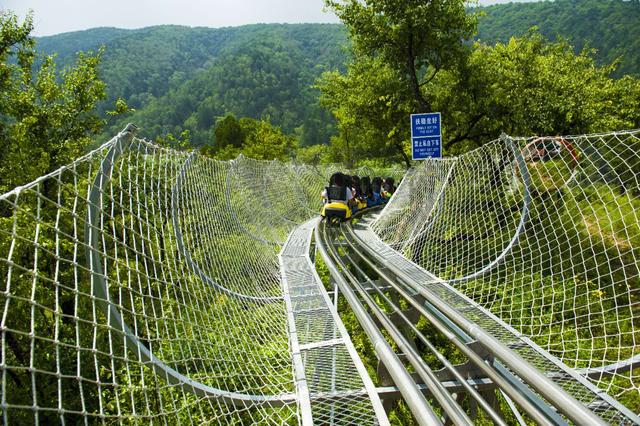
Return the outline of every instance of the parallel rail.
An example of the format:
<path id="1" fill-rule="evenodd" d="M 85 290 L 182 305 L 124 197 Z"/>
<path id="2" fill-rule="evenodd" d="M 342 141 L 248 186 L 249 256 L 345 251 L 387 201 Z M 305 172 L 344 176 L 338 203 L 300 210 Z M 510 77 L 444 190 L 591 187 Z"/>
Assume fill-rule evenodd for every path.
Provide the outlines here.
<path id="1" fill-rule="evenodd" d="M 524 425 L 525 416 L 539 424 L 640 424 L 636 415 L 522 336 L 517 341 L 532 348 L 525 353 L 535 353 L 564 375 L 561 379 L 537 368 L 538 360 L 523 359 L 522 352 L 508 346 L 493 335 L 497 330 L 484 330 L 422 284 L 419 277 L 428 273 L 404 258 L 400 261 L 381 252 L 380 240 L 373 244 L 363 239 L 364 232 L 362 227 L 355 232 L 350 223 L 332 228 L 321 222 L 315 230 L 318 248 L 341 292 L 355 313 L 365 332 L 372 341 L 381 363 L 386 367 L 399 391 L 420 424 L 471 424 L 467 406 L 453 396 L 443 377 L 456 382 L 458 392 L 465 392 L 473 405 L 479 408 L 496 424 L 506 424 L 496 395 L 505 401 L 516 421 Z M 416 319 L 419 315 L 423 317 L 454 345 L 468 360 L 465 365 L 455 365 L 443 356 L 427 337 L 418 329 Z M 436 372 L 423 360 L 422 353 L 417 350 L 414 338 L 445 367 Z M 471 383 L 480 377 L 494 386 L 488 390 L 479 391 Z M 385 330 L 400 353 L 392 352 L 380 329 Z M 474 310 L 484 310 L 460 294 L 455 295 L 467 301 Z M 423 396 L 425 392 L 431 396 L 431 405 Z M 406 374 L 406 368 L 416 371 L 413 375 Z M 385 245 L 384 249 L 401 256 Z M 500 327 L 512 332 L 503 322 Z M 458 293 L 448 285 L 448 291 Z M 429 275 L 430 282 L 438 279 Z M 569 387 L 562 380 L 571 382 Z"/>

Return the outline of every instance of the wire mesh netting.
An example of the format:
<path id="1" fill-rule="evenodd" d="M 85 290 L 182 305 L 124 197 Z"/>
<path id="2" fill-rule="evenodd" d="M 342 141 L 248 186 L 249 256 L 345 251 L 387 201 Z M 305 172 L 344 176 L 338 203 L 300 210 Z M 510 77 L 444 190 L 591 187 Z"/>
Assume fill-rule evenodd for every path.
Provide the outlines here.
<path id="1" fill-rule="evenodd" d="M 224 423 L 296 424 L 302 420 L 298 375 L 305 375 L 313 419 L 320 423 L 357 424 L 377 420 L 352 347 L 344 344 L 345 335 L 308 260 L 309 221 L 320 209 L 319 193 L 336 166 L 318 168 L 240 158 L 230 162 L 216 161 L 195 154 L 173 151 L 122 135 L 56 172 L 0 196 L 0 274 L 3 278 L 0 375 L 3 423 Z M 640 242 L 640 131 L 570 137 L 502 139 L 455 159 L 429 160 L 409 173 L 372 228 L 389 244 L 432 273 L 444 279 L 635 411 L 640 411 L 637 337 Z M 302 368 L 293 366 L 296 353 L 302 357 Z M 296 343 L 291 341 L 294 324 L 297 329 Z"/>
<path id="2" fill-rule="evenodd" d="M 215 161 L 198 155 L 161 148 L 124 132 L 103 146 L 55 172 L 0 196 L 0 274 L 3 278 L 1 337 L 1 411 L 4 424 L 57 423 L 161 423 L 298 424 L 300 416 L 287 313 L 278 255 L 290 232 L 299 224 L 318 214 L 321 190 L 331 170 L 238 158 L 232 162 Z M 348 423 L 357 423 L 358 413 L 371 413 L 371 403 L 363 389 L 349 397 L 358 403 L 347 409 L 344 396 L 321 399 L 314 410 L 335 420 L 338 411 Z M 333 372 L 336 383 L 350 382 L 353 390 L 358 373 L 340 351 L 342 371 Z M 328 348 L 309 348 L 320 354 Z"/>
<path id="3" fill-rule="evenodd" d="M 371 227 L 385 242 L 487 309 L 636 412 L 640 412 L 640 383 L 638 330 L 640 278 L 640 130 L 605 134 L 563 137 L 511 139 L 505 136 L 457 158 L 426 161 L 406 176 L 391 202 Z"/>

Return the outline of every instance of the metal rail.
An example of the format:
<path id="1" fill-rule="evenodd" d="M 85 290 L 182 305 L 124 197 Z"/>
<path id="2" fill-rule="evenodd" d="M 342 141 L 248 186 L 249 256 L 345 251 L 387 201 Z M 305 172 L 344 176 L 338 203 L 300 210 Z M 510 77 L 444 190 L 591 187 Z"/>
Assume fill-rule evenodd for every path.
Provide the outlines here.
<path id="1" fill-rule="evenodd" d="M 605 422 L 572 396 L 561 388 L 549 378 L 534 368 L 518 355 L 493 336 L 482 329 L 459 313 L 445 302 L 429 291 L 412 277 L 402 268 L 392 263 L 384 265 L 398 278 L 408 286 L 412 292 L 419 294 L 438 312 L 448 319 L 453 325 L 481 344 L 520 378 L 546 399 L 554 404 L 555 409 L 577 424 L 606 424 Z M 384 261 L 375 250 L 362 241 L 356 234 L 351 234 L 360 247 L 373 259 Z M 513 398 L 517 398 L 517 394 L 508 394 Z M 534 413 L 526 410 L 530 415 Z M 549 415 L 548 411 L 544 414 Z"/>
<path id="2" fill-rule="evenodd" d="M 492 360 L 487 360 L 474 351 L 469 345 L 474 340 L 465 333 L 458 329 L 456 334 L 451 331 L 451 323 L 431 305 L 416 297 L 416 292 L 411 289 L 407 289 L 397 277 L 390 277 L 380 270 L 379 266 L 373 261 L 362 255 L 361 250 L 351 243 L 354 235 L 350 235 L 346 241 L 368 266 L 378 273 L 380 277 L 406 301 L 433 325 L 451 342 L 481 371 L 522 408 L 530 416 L 540 424 L 566 424 L 562 417 L 558 415 L 554 409 L 550 407 L 534 393 L 530 391 L 515 377 L 504 368 L 500 366 Z M 492 411 L 487 411 L 489 415 L 493 417 Z"/>
<path id="3" fill-rule="evenodd" d="M 533 412 L 532 417 L 536 418 L 535 406 L 522 397 L 521 391 L 513 386 L 490 368 L 489 363 L 468 346 L 470 341 L 465 342 L 453 334 L 413 296 L 400 286 L 395 281 L 382 271 L 380 267 L 363 255 L 344 232 L 347 227 L 343 225 L 342 232 L 346 242 L 357 256 L 384 281 L 410 304 L 414 309 L 426 318 L 442 332 L 449 340 L 455 344 L 460 351 L 468 357 L 470 362 L 487 375 L 495 385 L 502 386 L 502 388 L 510 388 L 516 399 Z M 400 307 L 389 298 L 377 285 L 375 289 L 379 296 L 393 308 L 395 313 L 403 320 L 422 342 L 436 357 L 443 365 L 458 381 L 464 390 L 486 411 L 496 424 L 504 424 L 504 420 L 473 387 L 469 386 L 466 379 L 461 375 L 453 364 L 445 357 L 439 351 L 402 312 Z M 362 270 L 353 256 L 348 255 L 344 256 L 349 258 L 353 266 L 359 270 Z M 545 423 L 547 418 L 539 417 L 540 422 Z M 559 417 L 555 419 L 561 421 Z"/>
<path id="4" fill-rule="evenodd" d="M 352 268 L 356 269 L 360 279 L 348 270 L 345 263 L 338 256 L 337 261 L 347 276 L 352 286 L 364 301 L 371 312 L 389 334 L 408 360 L 416 373 L 427 386 L 433 396 L 445 410 L 451 421 L 458 425 L 470 424 L 471 420 L 450 394 L 445 389 L 429 366 L 422 359 L 420 353 L 414 349 L 409 341 L 384 311 L 380 308 L 362 285 L 363 280 L 377 288 L 375 284 L 353 260 L 345 250 L 344 257 Z M 394 313 L 401 315 L 403 313 L 398 306 L 393 305 Z"/>
<path id="5" fill-rule="evenodd" d="M 503 368 L 498 371 L 493 370 L 487 362 L 461 340 L 441 324 L 439 330 L 450 340 L 455 342 L 460 350 L 499 387 L 508 390 L 508 394 L 521 405 L 530 416 L 540 424 L 567 424 L 557 413 L 536 395 L 523 386 L 518 386 L 518 379 L 509 374 L 507 370 Z M 411 329 L 435 354 L 449 372 L 457 378 L 461 385 L 496 424 L 503 424 L 504 420 L 500 416 L 473 388 L 470 392 L 465 385 L 466 381 L 455 369 L 420 332 L 402 313 L 399 307 L 374 286 L 379 296 L 386 300 L 392 308 L 392 313 L 402 318 Z M 351 279 L 352 285 L 357 288 L 362 299 L 369 299 L 367 305 L 409 359 L 412 350 L 402 343 L 403 337 L 398 338 L 398 333 L 389 329 L 389 321 L 384 321 L 382 310 L 377 307 L 357 279 Z M 467 424 L 471 421 L 461 421 L 462 416 L 456 418 L 456 413 L 459 409 L 458 403 L 447 398 L 437 397 L 442 388 L 442 384 L 424 380 L 430 393 L 434 395 L 447 415 L 457 424 Z M 419 312 L 431 322 L 437 325 L 440 320 L 419 304 L 405 291 L 399 288 L 398 294 L 417 307 Z M 389 288 L 397 287 L 396 281 L 383 272 L 372 262 L 368 261 L 367 266 L 371 267 L 378 275 L 383 280 L 390 284 Z M 345 252 L 343 255 L 351 267 L 364 274 L 363 270 L 358 267 L 354 257 Z M 345 234 L 346 243 L 358 256 L 362 255 Z M 364 277 L 367 283 L 374 284 L 370 278 Z M 420 371 L 420 367 L 413 365 L 415 371 Z M 343 269 L 345 264 L 338 258 L 337 263 L 342 263 Z M 510 376 L 511 381 L 506 380 L 503 376 Z M 319 244 L 330 245 L 324 237 L 325 242 Z M 429 369 L 425 364 L 422 368 Z M 516 418 L 520 414 L 515 412 Z M 340 244 L 343 249 L 345 244 Z"/>
<path id="6" fill-rule="evenodd" d="M 610 364 L 605 366 L 577 370 L 578 373 L 590 378 L 594 378 L 604 376 L 610 376 L 634 370 L 640 368 L 640 354 L 639 354 L 632 357 L 614 364 Z"/>
<path id="7" fill-rule="evenodd" d="M 363 287 L 361 283 L 365 280 L 370 283 L 377 294 L 392 309 L 392 313 L 401 319 L 404 323 L 421 341 L 443 365 L 445 369 L 455 377 L 463 391 L 466 391 L 493 420 L 495 424 L 506 425 L 505 421 L 469 383 L 456 368 L 423 334 L 403 312 L 400 306 L 388 297 L 358 264 L 356 256 L 360 257 L 381 279 L 389 284 L 391 288 L 396 284 L 381 270 L 359 253 L 357 249 L 344 233 L 345 224 L 341 228 L 341 232 L 347 244 L 356 255 L 352 255 L 345 249 L 344 257 L 357 272 L 361 279 L 353 281 L 362 298 L 366 301 L 373 313 L 398 343 L 396 335 L 400 334 L 400 341 L 406 340 L 399 329 L 384 311 L 377 306 L 374 300 Z M 426 379 L 421 375 L 428 389 L 446 411 L 451 421 L 457 424 L 466 424 L 471 422 L 456 400 L 452 398 L 445 388 L 421 357 L 410 344 L 404 343 L 400 347 L 410 359 L 412 364 L 417 371 L 425 370 L 430 372 L 430 377 Z"/>
<path id="8" fill-rule="evenodd" d="M 438 425 L 442 423 L 426 400 L 424 396 L 398 357 L 387 342 L 383 335 L 365 309 L 359 302 L 357 297 L 348 284 L 334 261 L 337 256 L 334 248 L 326 243 L 324 221 L 315 230 L 317 247 L 331 274 L 338 284 L 340 290 L 348 302 L 370 340 L 378 356 L 387 369 L 420 425 Z"/>

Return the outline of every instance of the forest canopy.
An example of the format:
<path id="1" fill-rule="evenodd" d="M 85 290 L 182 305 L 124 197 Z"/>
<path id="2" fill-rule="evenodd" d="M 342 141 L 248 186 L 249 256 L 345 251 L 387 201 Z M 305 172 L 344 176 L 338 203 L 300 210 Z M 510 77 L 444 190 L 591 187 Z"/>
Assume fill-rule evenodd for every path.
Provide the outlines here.
<path id="1" fill-rule="evenodd" d="M 513 36 L 519 37 L 525 35 L 534 26 L 542 35 L 551 40 L 566 39 L 573 47 L 575 53 L 579 53 L 585 48 L 596 49 L 595 58 L 598 65 L 607 65 L 619 60 L 619 65 L 612 75 L 619 77 L 625 75 L 640 76 L 640 10 L 640 0 L 614 0 L 610 1 L 590 0 L 559 0 L 521 3 L 511 3 L 488 6 L 481 9 L 482 15 L 479 20 L 477 38 L 487 44 L 498 42 L 506 43 Z"/>

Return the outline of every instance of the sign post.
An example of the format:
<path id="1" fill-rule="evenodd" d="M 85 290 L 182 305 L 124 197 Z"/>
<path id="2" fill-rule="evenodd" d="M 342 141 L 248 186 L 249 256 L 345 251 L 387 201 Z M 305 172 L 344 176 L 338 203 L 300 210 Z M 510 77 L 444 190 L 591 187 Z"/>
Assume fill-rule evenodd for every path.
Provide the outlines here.
<path id="1" fill-rule="evenodd" d="M 412 160 L 423 160 L 429 158 L 438 158 L 442 157 L 441 115 L 439 111 L 435 113 L 413 114 L 410 116 L 411 120 L 412 156 Z"/>

